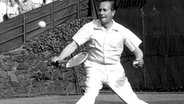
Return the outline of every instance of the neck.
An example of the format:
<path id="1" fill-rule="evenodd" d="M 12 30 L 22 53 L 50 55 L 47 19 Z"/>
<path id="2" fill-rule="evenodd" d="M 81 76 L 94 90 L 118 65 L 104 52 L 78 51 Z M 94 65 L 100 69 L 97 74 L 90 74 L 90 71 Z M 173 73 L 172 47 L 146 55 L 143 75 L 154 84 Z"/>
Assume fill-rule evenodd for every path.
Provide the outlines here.
<path id="1" fill-rule="evenodd" d="M 101 24 L 104 28 L 108 30 L 109 29 L 110 29 L 113 23 L 112 19 L 111 21 L 110 21 L 107 23 Z"/>

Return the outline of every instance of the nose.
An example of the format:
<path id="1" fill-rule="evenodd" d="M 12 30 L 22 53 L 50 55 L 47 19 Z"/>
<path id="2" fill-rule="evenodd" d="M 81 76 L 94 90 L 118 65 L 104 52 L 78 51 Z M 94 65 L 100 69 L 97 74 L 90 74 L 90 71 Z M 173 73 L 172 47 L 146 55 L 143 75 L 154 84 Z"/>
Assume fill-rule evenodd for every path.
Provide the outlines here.
<path id="1" fill-rule="evenodd" d="M 99 12 L 100 15 L 103 15 L 104 13 L 104 11 L 100 9 Z"/>

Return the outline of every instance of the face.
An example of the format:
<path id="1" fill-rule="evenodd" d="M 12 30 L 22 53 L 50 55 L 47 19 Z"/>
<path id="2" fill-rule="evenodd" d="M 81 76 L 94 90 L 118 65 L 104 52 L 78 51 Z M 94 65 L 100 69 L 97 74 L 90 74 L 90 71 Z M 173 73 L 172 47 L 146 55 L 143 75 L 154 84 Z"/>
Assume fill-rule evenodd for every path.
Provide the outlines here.
<path id="1" fill-rule="evenodd" d="M 101 22 L 102 25 L 105 25 L 112 21 L 113 17 L 115 13 L 115 10 L 112 10 L 111 7 L 111 5 L 112 7 L 111 2 L 105 1 L 106 2 L 101 2 L 99 8 L 99 14 L 100 18 L 99 18 Z"/>
<path id="2" fill-rule="evenodd" d="M 12 5 L 16 4 L 16 1 L 14 0 L 9 0 L 10 4 Z"/>

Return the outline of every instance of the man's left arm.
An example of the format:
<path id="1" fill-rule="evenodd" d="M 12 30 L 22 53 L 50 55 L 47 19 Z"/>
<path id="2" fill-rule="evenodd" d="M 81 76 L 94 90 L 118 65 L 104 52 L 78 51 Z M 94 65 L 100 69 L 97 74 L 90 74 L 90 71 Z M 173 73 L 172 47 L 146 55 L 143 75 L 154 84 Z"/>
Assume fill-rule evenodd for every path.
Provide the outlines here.
<path id="1" fill-rule="evenodd" d="M 133 62 L 133 67 L 138 68 L 138 67 L 142 67 L 144 63 L 143 57 L 143 53 L 141 49 L 139 47 L 135 47 L 135 50 L 131 52 L 133 52 L 135 56 L 135 60 Z"/>

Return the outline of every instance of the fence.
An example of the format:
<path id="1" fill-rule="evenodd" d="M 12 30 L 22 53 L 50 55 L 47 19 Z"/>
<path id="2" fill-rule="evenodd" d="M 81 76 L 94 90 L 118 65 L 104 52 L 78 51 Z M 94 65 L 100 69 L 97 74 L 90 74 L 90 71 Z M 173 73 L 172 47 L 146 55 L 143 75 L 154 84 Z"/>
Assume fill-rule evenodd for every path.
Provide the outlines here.
<path id="1" fill-rule="evenodd" d="M 115 15 L 114 20 L 123 25 L 134 32 L 142 41 L 142 43 L 140 47 L 143 51 L 144 55 L 144 68 L 136 70 L 132 67 L 132 61 L 134 57 L 129 51 L 126 47 L 122 56 L 121 61 L 125 69 L 126 74 L 133 88 L 138 90 L 147 91 L 184 91 L 184 75 L 183 77 L 184 71 L 184 40 L 183 42 L 184 36 L 184 30 L 183 32 L 184 24 L 184 9 L 182 0 L 173 1 L 167 0 L 115 0 L 118 8 Z M 100 0 L 93 0 L 94 4 L 98 4 Z M 95 6 L 96 11 L 99 6 Z"/>
<path id="2" fill-rule="evenodd" d="M 39 8 L 35 9 L 23 14 L 19 15 L 18 16 L 4 22 L 0 23 L 0 51 L 6 51 L 11 50 L 17 48 L 27 41 L 26 40 L 33 36 L 45 31 L 58 25 L 70 19 L 74 19 L 76 18 L 89 16 L 88 15 L 89 5 L 88 7 L 89 0 L 66 0 L 58 1 L 60 0 L 57 1 L 50 4 L 45 5 Z M 41 19 L 47 23 L 47 26 L 44 28 L 40 28 L 38 25 L 38 23 Z"/>

